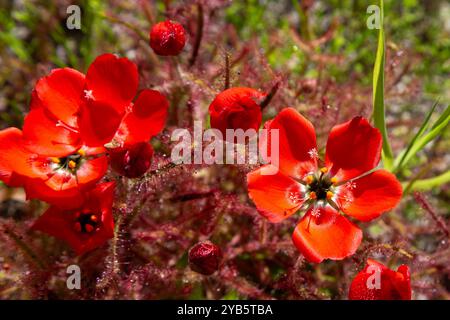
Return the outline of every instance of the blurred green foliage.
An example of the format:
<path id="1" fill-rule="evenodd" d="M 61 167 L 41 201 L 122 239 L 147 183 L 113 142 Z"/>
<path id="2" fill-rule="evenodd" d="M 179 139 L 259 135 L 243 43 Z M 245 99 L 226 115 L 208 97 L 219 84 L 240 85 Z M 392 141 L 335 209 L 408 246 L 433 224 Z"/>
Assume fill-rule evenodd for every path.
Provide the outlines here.
<path id="1" fill-rule="evenodd" d="M 414 64 L 413 72 L 424 79 L 426 93 L 440 95 L 449 91 L 450 87 L 450 31 L 448 26 L 450 18 L 450 6 L 446 0 L 409 0 L 405 1 L 385 0 L 385 25 L 387 42 L 392 46 L 408 49 L 420 56 L 420 63 Z M 346 1 L 332 0 L 330 1 L 318 1 L 309 14 L 308 24 L 313 37 L 317 37 L 324 33 L 335 18 L 339 21 L 335 34 L 320 50 L 329 54 L 339 54 L 345 57 L 344 65 L 332 66 L 328 71 L 341 82 L 354 73 L 365 85 L 370 85 L 376 48 L 377 30 L 367 29 L 366 20 L 370 15 L 365 11 L 370 4 L 378 4 L 378 1 Z M 298 65 L 290 71 L 294 72 L 304 71 L 309 58 L 296 44 L 290 35 L 289 29 L 294 26 L 300 34 L 306 33 L 301 29 L 303 25 L 299 19 L 303 13 L 298 1 L 245 0 L 234 2 L 226 11 L 226 19 L 236 27 L 241 38 L 246 41 L 257 34 L 261 46 L 268 54 L 268 60 L 275 68 L 283 66 L 294 56 L 298 56 Z M 269 34 L 277 29 L 282 40 L 275 49 Z M 283 10 L 286 15 L 276 15 Z"/>

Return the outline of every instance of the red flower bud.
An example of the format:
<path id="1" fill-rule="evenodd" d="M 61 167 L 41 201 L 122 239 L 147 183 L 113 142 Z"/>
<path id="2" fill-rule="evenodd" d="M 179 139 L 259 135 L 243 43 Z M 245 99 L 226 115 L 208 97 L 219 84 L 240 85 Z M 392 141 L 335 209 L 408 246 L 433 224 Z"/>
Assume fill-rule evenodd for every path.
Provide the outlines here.
<path id="1" fill-rule="evenodd" d="M 174 21 L 166 20 L 166 21 L 158 23 L 152 27 L 150 34 L 150 45 L 156 54 L 163 56 L 173 56 L 177 55 L 181 52 L 184 47 L 186 40 L 185 31 L 182 25 Z"/>
<path id="2" fill-rule="evenodd" d="M 127 147 L 111 149 L 110 153 L 111 167 L 119 174 L 125 176 L 129 178 L 136 178 L 141 176 L 146 173 L 149 168 L 151 164 L 151 159 L 153 154 L 153 150 L 150 144 L 146 142 L 141 142 Z"/>
<path id="3" fill-rule="evenodd" d="M 401 265 L 396 272 L 374 260 L 368 259 L 366 267 L 359 273 L 355 277 L 350 285 L 349 296 L 349 300 L 411 300 L 411 289 L 409 269 L 407 265 Z"/>
<path id="4" fill-rule="evenodd" d="M 222 258 L 222 252 L 220 248 L 216 245 L 209 241 L 206 241 L 195 244 L 189 251 L 188 255 L 190 268 L 194 271 L 204 275 L 210 275 L 217 271 L 221 262 Z"/>
<path id="5" fill-rule="evenodd" d="M 251 88 L 240 87 L 238 88 L 231 88 L 224 91 L 217 95 L 209 107 L 210 119 L 211 127 L 221 131 L 225 140 L 226 134 L 226 129 L 244 129 L 242 130 L 253 129 L 257 130 L 260 126 L 262 119 L 261 109 L 259 104 L 265 96 L 265 94 Z"/>

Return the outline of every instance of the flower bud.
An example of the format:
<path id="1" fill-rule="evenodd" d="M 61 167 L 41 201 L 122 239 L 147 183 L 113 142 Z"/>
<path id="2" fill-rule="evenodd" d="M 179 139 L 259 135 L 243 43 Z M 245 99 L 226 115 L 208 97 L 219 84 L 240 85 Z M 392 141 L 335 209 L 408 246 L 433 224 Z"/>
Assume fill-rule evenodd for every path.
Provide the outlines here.
<path id="1" fill-rule="evenodd" d="M 111 168 L 119 174 L 125 176 L 129 178 L 136 178 L 141 176 L 147 172 L 151 164 L 151 159 L 153 154 L 153 150 L 150 144 L 146 142 L 140 142 L 127 147 L 119 148 L 115 148 L 110 151 Z"/>
<path id="2" fill-rule="evenodd" d="M 366 267 L 356 275 L 351 284 L 349 290 L 349 300 L 411 300 L 411 285 L 409 267 L 405 265 L 402 265 L 398 267 L 397 271 L 392 270 L 377 261 L 368 258 Z"/>
<path id="3" fill-rule="evenodd" d="M 205 275 L 210 275 L 217 271 L 220 265 L 222 258 L 222 252 L 220 248 L 216 245 L 209 241 L 206 241 L 195 244 L 189 251 L 188 257 L 189 259 L 189 265 L 192 270 L 198 273 Z"/>
<path id="4" fill-rule="evenodd" d="M 181 52 L 184 47 L 186 40 L 185 31 L 182 25 L 176 22 L 170 20 L 166 20 L 166 21 L 158 23 L 151 28 L 150 35 L 150 45 L 156 54 L 163 56 L 173 56 L 177 55 Z"/>
<path id="5" fill-rule="evenodd" d="M 262 119 L 262 115 L 260 105 L 259 105 L 265 96 L 265 94 L 251 88 L 240 87 L 236 88 L 231 88 L 224 91 L 217 95 L 209 107 L 210 119 L 211 127 L 220 130 L 225 141 L 226 133 L 226 129 L 241 129 L 245 131 L 249 129 L 259 130 Z"/>

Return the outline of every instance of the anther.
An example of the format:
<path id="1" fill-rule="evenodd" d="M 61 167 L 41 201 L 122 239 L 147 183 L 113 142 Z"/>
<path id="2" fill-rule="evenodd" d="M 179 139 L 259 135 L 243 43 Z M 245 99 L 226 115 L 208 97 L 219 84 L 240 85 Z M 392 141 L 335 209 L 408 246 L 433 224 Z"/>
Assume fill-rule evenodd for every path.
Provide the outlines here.
<path id="1" fill-rule="evenodd" d="M 339 180 L 335 177 L 332 177 L 330 180 L 330 181 L 332 184 L 336 184 L 338 181 Z"/>
<path id="2" fill-rule="evenodd" d="M 308 185 L 312 183 L 314 179 L 315 178 L 311 175 L 307 175 L 309 176 L 306 176 L 305 181 L 307 185 L 308 183 Z"/>
<path id="3" fill-rule="evenodd" d="M 327 191 L 326 195 L 327 199 L 332 199 L 332 198 L 334 195 L 334 193 L 330 191 Z"/>
<path id="4" fill-rule="evenodd" d="M 94 232 L 94 227 L 92 225 L 88 224 L 86 224 L 85 227 L 86 232 L 91 233 L 93 230 Z"/>
<path id="5" fill-rule="evenodd" d="M 83 157 L 87 154 L 86 153 L 85 150 L 81 149 L 80 148 L 77 152 L 77 154 Z"/>
<path id="6" fill-rule="evenodd" d="M 328 168 L 326 167 L 322 167 L 320 170 L 321 172 L 325 174 L 326 173 L 328 172 Z"/>
<path id="7" fill-rule="evenodd" d="M 98 220 L 97 216 L 93 215 L 92 216 L 91 214 L 90 219 L 92 222 L 97 222 Z"/>
<path id="8" fill-rule="evenodd" d="M 61 162 L 59 158 L 55 157 L 52 157 L 50 158 L 51 162 L 52 162 L 56 164 L 59 164 Z"/>
<path id="9" fill-rule="evenodd" d="M 68 162 L 68 165 L 70 169 L 75 169 L 77 165 L 75 161 L 71 160 Z"/>
<path id="10" fill-rule="evenodd" d="M 316 193 L 313 191 L 309 193 L 309 198 L 312 199 L 316 199 L 317 197 Z"/>

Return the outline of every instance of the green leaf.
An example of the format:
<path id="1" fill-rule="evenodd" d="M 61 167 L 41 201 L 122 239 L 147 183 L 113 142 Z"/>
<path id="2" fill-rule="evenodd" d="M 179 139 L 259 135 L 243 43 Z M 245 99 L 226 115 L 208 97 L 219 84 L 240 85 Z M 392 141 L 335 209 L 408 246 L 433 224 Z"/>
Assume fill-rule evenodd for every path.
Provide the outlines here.
<path id="1" fill-rule="evenodd" d="M 222 300 L 239 300 L 240 298 L 238 292 L 235 290 L 233 289 L 231 290 L 222 297 Z"/>
<path id="2" fill-rule="evenodd" d="M 441 115 L 432 127 L 431 130 L 433 130 L 442 125 L 442 123 L 447 122 L 448 124 L 448 120 L 450 115 L 450 105 L 448 105 L 446 109 Z"/>
<path id="3" fill-rule="evenodd" d="M 442 174 L 432 178 L 419 180 L 403 183 L 404 193 L 407 193 L 411 191 L 424 191 L 429 190 L 435 187 L 443 185 L 450 182 L 450 170 Z"/>
<path id="4" fill-rule="evenodd" d="M 431 141 L 445 130 L 450 120 L 450 104 L 443 113 L 434 124 L 431 128 L 429 132 L 418 137 L 409 150 L 403 158 L 403 166 L 407 164 L 413 156 L 417 154 L 421 150 Z"/>
<path id="5" fill-rule="evenodd" d="M 433 105 L 430 111 L 427 115 L 419 130 L 410 142 L 407 148 L 405 149 L 399 154 L 394 163 L 394 172 L 400 171 L 405 163 L 405 161 L 404 163 L 406 156 L 407 156 L 419 137 L 427 130 L 429 123 L 429 122 L 434 111 L 439 102 L 438 98 Z"/>
<path id="6" fill-rule="evenodd" d="M 373 111 L 375 127 L 379 129 L 382 135 L 383 143 L 382 155 L 384 167 L 388 170 L 392 170 L 393 160 L 393 154 L 389 143 L 386 126 L 385 116 L 384 93 L 384 77 L 385 55 L 385 39 L 383 22 L 384 24 L 384 5 L 383 0 L 380 0 L 380 25 L 377 50 L 373 73 Z"/>

